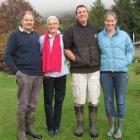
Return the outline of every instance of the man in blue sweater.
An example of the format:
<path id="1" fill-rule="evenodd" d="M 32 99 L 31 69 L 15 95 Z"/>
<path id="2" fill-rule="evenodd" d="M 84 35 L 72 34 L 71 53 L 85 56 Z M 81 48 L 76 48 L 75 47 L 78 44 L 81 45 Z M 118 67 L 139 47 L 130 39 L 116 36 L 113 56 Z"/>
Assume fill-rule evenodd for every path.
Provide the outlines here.
<path id="1" fill-rule="evenodd" d="M 41 73 L 41 56 L 40 52 L 39 35 L 35 32 L 33 31 L 34 21 L 34 16 L 32 12 L 30 11 L 25 11 L 21 17 L 21 26 L 10 35 L 7 46 L 6 51 L 5 49 L 4 59 L 6 63 L 9 67 L 11 71 L 15 74 L 18 88 L 17 96 L 18 98 L 17 112 L 18 130 L 18 140 L 26 140 L 26 134 L 30 135 L 35 138 L 41 139 L 42 135 L 39 134 L 32 128 L 34 115 L 36 107 L 38 97 L 42 82 Z"/>

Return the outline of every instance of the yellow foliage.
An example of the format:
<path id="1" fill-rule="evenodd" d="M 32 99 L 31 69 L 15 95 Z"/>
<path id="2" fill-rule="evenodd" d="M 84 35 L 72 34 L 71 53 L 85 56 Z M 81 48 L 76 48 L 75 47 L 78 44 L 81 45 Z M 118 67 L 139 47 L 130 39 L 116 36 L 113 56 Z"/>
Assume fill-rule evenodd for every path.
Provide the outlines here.
<path id="1" fill-rule="evenodd" d="M 7 42 L 8 37 L 8 33 L 4 33 L 0 35 L 0 47 L 1 45 L 2 44 L 6 44 Z"/>

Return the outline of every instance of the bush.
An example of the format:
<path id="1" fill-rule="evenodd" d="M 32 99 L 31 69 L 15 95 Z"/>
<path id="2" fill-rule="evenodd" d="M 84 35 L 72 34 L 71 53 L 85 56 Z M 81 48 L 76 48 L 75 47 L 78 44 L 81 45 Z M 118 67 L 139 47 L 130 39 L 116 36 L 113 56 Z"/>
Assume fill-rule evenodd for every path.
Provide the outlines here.
<path id="1" fill-rule="evenodd" d="M 140 74 L 140 65 L 138 65 L 135 67 L 135 71 L 136 75 Z"/>
<path id="2" fill-rule="evenodd" d="M 140 57 L 134 57 L 134 63 L 140 63 Z"/>

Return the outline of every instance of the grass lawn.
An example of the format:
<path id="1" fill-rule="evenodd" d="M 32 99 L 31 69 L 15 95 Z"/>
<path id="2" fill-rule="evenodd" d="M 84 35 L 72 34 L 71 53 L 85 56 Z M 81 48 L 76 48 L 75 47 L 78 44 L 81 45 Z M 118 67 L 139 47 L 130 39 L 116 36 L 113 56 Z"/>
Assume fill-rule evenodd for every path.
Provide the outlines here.
<path id="1" fill-rule="evenodd" d="M 84 132 L 83 137 L 79 138 L 73 135 L 74 130 L 75 126 L 75 119 L 73 107 L 73 99 L 71 93 L 70 76 L 68 77 L 67 86 L 67 90 L 63 108 L 63 110 L 61 128 L 61 133 L 59 136 L 53 137 L 49 137 L 47 133 L 47 130 L 45 125 L 45 121 L 43 103 L 43 95 L 41 90 L 40 97 L 38 103 L 36 115 L 35 126 L 35 128 L 43 134 L 43 140 L 89 140 L 94 139 L 89 136 L 88 129 L 88 116 L 87 105 L 85 105 L 85 119 Z M 0 140 L 16 140 L 16 131 L 17 133 L 16 126 L 16 103 L 17 105 L 16 93 L 17 89 L 14 76 L 8 75 L 1 72 L 0 75 Z M 134 70 L 137 64 L 134 64 L 130 66 L 128 91 L 127 96 L 127 116 L 125 126 L 125 131 L 124 136 L 121 140 L 140 140 L 140 75 L 135 75 Z M 102 93 L 101 94 L 99 107 L 98 120 L 98 126 L 99 134 L 100 134 L 98 138 L 95 139 L 100 140 L 108 140 L 112 139 L 106 136 L 106 133 L 108 129 L 108 123 L 105 114 L 103 98 Z M 33 138 L 29 137 L 28 136 L 28 140 L 33 140 Z"/>

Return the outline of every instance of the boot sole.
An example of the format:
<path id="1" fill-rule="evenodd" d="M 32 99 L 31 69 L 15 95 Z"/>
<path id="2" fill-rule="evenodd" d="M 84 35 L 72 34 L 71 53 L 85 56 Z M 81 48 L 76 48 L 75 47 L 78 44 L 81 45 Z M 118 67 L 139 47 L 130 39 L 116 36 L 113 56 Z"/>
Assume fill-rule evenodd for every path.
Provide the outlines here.
<path id="1" fill-rule="evenodd" d="M 80 137 L 84 134 L 82 133 L 80 134 L 74 133 L 75 136 Z"/>
<path id="2" fill-rule="evenodd" d="M 26 135 L 28 135 L 34 138 L 38 139 L 42 139 L 43 136 L 35 136 L 27 132 L 26 131 Z"/>
<path id="3" fill-rule="evenodd" d="M 100 134 L 92 135 L 94 134 L 90 134 L 91 137 L 98 137 L 99 135 Z"/>

